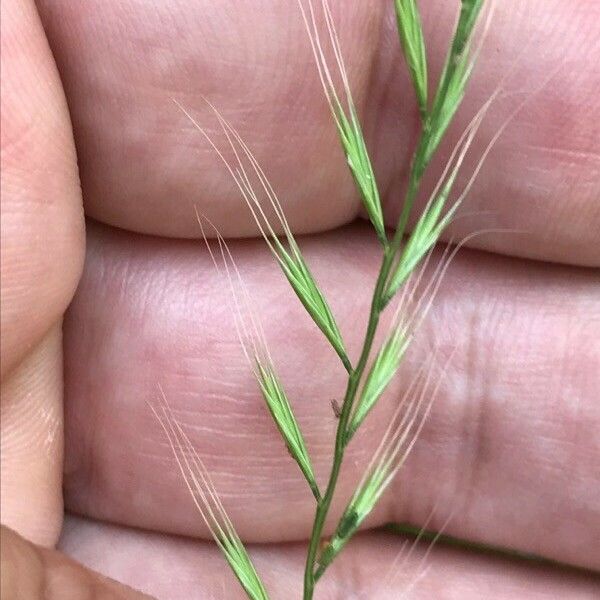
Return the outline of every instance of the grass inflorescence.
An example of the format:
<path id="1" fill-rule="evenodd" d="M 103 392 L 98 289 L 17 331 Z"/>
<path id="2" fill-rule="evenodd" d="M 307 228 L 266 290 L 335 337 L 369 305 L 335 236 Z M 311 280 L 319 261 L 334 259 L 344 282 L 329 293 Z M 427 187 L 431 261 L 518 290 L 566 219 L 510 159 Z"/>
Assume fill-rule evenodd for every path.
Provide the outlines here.
<path id="1" fill-rule="evenodd" d="M 369 465 L 328 541 L 323 541 L 323 529 L 330 512 L 346 450 L 394 378 L 437 289 L 448 262 L 439 266 L 421 298 L 413 303 L 420 277 L 415 275 L 421 269 L 460 205 L 472 182 L 451 202 L 457 176 L 490 103 L 477 113 L 459 141 L 413 229 L 408 233 L 408 224 L 426 172 L 462 102 L 475 62 L 472 40 L 485 0 L 457 0 L 458 17 L 443 69 L 433 93 L 430 89 L 425 37 L 417 0 L 393 0 L 399 39 L 415 95 L 420 119 L 420 132 L 411 161 L 405 197 L 395 229 L 386 229 L 380 193 L 357 110 L 328 0 L 297 0 L 326 100 L 356 189 L 382 248 L 381 262 L 372 295 L 364 340 L 357 360 L 351 361 L 336 320 L 288 224 L 280 202 L 260 165 L 240 135 L 211 104 L 233 157 L 230 162 L 201 126 L 182 108 L 211 145 L 231 175 L 270 250 L 300 302 L 329 343 L 347 371 L 346 389 L 339 410 L 330 475 L 322 488 L 317 481 L 305 440 L 281 381 L 276 372 L 261 331 L 253 316 L 249 328 L 244 323 L 235 290 L 231 287 L 239 337 L 268 410 L 287 450 L 302 472 L 315 501 L 315 513 L 306 559 L 302 599 L 311 600 L 318 581 L 369 515 L 409 455 L 429 412 L 437 390 L 432 378 L 434 357 L 414 375 Z M 181 429 L 163 406 L 157 414 L 176 456 L 177 461 L 198 508 L 228 562 L 250 599 L 265 599 L 268 595 L 243 545 L 216 494 L 209 475 Z M 399 293 L 401 298 L 389 331 L 378 351 L 374 349 L 380 316 Z M 230 281 L 233 262 L 223 239 L 217 234 L 221 255 Z M 278 221 L 271 224 L 269 214 Z"/>

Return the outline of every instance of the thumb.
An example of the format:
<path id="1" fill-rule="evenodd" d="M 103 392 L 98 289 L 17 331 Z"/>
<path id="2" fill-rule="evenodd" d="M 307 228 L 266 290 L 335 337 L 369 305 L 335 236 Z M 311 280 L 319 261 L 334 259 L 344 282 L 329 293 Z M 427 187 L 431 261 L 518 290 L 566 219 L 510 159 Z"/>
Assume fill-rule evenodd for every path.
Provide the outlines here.
<path id="1" fill-rule="evenodd" d="M 9 528 L 2 526 L 0 536 L 0 559 L 2 576 L 0 586 L 0 600 L 73 600 L 81 598 L 103 600 L 142 600 L 150 597 L 89 570 L 57 551 L 37 546 L 27 541 Z"/>

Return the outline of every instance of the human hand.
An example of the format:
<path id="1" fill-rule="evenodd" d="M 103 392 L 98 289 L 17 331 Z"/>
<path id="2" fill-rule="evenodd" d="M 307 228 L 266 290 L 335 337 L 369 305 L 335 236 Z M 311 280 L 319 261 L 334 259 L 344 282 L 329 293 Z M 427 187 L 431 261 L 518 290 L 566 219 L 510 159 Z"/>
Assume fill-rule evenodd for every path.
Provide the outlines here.
<path id="1" fill-rule="evenodd" d="M 50 550 L 62 533 L 59 549 L 93 569 L 161 598 L 236 597 L 238 588 L 201 523 L 148 406 L 160 382 L 210 472 L 243 539 L 264 544 L 252 552 L 274 598 L 293 597 L 299 585 L 304 543 L 310 525 L 314 505 L 268 418 L 237 342 L 221 281 L 197 239 L 194 204 L 229 238 L 255 234 L 254 226 L 212 150 L 170 101 L 173 96 L 193 111 L 208 97 L 236 126 L 255 151 L 280 196 L 294 231 L 313 234 L 301 242 L 331 302 L 351 349 L 359 345 L 368 289 L 378 252 L 368 228 L 354 223 L 359 205 L 330 122 L 295 2 L 138 4 L 37 2 L 69 104 L 70 119 L 54 62 L 32 3 L 4 0 L 2 12 L 2 522 L 36 544 L 35 548 L 4 530 L 2 586 L 44 573 L 60 599 L 80 586 L 111 586 L 112 593 L 128 594 Z M 369 523 L 373 527 L 392 520 L 424 524 L 434 505 L 445 507 L 429 526 L 441 527 L 452 510 L 448 532 L 461 538 L 537 554 L 588 569 L 600 569 L 599 389 L 600 293 L 596 268 L 600 263 L 599 104 L 600 78 L 592 67 L 600 61 L 600 8 L 593 2 L 512 2 L 499 6 L 462 113 L 468 119 L 518 59 L 520 88 L 532 92 L 564 61 L 543 92 L 534 96 L 502 137 L 466 204 L 473 217 L 459 220 L 449 235 L 459 236 L 490 227 L 526 231 L 517 235 L 480 236 L 473 241 L 490 254 L 467 248 L 458 255 L 422 331 L 423 344 L 457 347 L 430 420 L 405 470 Z M 344 375 L 292 297 L 260 241 L 229 242 L 251 292 L 321 476 L 326 472 L 334 426 L 329 400 L 338 394 Z M 337 23 L 372 147 L 390 224 L 394 223 L 415 124 L 389 3 L 375 2 L 337 11 Z M 412 591 L 416 597 L 591 598 L 598 587 L 589 575 L 437 546 L 426 559 L 429 571 Z M 403 540 L 370 530 L 358 537 L 343 554 L 318 593 L 395 599 L 420 572 L 421 547 L 388 578 Z M 410 372 L 410 361 L 387 399 L 370 418 L 368 432 L 349 453 L 338 509 L 376 444 Z M 86 267 L 65 324 L 64 363 L 61 321 L 79 279 L 84 250 L 80 174 L 88 217 Z M 452 14 L 454 3 L 426 11 L 429 32 Z M 481 132 L 479 154 L 505 117 L 494 111 Z M 445 42 L 442 27 L 429 48 L 439 65 Z M 521 57 L 521 47 L 531 35 L 540 39 Z M 62 483 L 70 514 L 63 524 Z"/>

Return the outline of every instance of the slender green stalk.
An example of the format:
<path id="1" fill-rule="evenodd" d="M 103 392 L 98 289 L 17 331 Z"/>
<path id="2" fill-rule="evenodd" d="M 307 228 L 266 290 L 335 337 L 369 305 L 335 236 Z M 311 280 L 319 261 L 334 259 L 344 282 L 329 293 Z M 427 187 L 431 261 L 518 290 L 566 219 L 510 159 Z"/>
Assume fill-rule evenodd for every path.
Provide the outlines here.
<path id="1" fill-rule="evenodd" d="M 402 211 L 392 240 L 385 248 L 371 304 L 368 323 L 360 357 L 356 367 L 350 374 L 337 428 L 333 462 L 326 490 L 317 506 L 309 544 L 304 576 L 304 600 L 309 600 L 313 598 L 315 583 L 322 575 L 327 566 L 316 567 L 317 556 L 323 529 L 332 501 L 343 462 L 346 445 L 353 432 L 350 428 L 350 419 L 354 402 L 370 356 L 381 313 L 391 299 L 388 295 L 387 284 L 408 222 L 408 218 L 419 188 L 420 178 L 413 167 Z M 422 131 L 413 164 L 418 160 L 419 149 L 426 143 L 427 132 Z"/>
<path id="2" fill-rule="evenodd" d="M 371 303 L 369 319 L 360 357 L 355 369 L 350 373 L 337 428 L 333 462 L 326 490 L 317 506 L 309 544 L 304 576 L 304 600 L 312 600 L 316 578 L 315 564 L 324 525 L 333 498 L 350 432 L 349 423 L 358 389 L 370 356 L 381 313 L 385 308 L 390 299 L 387 295 L 387 283 L 406 228 L 410 212 L 418 191 L 420 179 L 412 168 L 408 188 L 393 240 L 385 246 L 381 264 Z M 424 144 L 426 133 L 422 132 L 413 164 L 416 162 L 419 150 Z"/>
<path id="3" fill-rule="evenodd" d="M 337 428 L 333 462 L 328 483 L 326 490 L 317 506 L 305 567 L 304 582 L 304 600 L 311 600 L 313 596 L 315 583 L 315 564 L 324 525 L 333 498 L 342 464 L 347 441 L 347 434 L 350 416 L 360 382 L 368 361 L 382 309 L 382 302 L 385 291 L 385 287 L 393 262 L 394 254 L 389 246 L 385 248 L 372 300 L 368 324 L 359 361 L 349 377 L 341 412 Z"/>

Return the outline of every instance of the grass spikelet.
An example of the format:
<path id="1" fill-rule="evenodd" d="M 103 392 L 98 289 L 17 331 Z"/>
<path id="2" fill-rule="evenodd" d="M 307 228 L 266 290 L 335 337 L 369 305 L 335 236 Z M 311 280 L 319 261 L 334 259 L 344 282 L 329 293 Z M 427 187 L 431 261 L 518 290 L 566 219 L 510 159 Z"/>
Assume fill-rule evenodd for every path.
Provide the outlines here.
<path id="1" fill-rule="evenodd" d="M 341 100 L 333 81 L 333 77 L 328 65 L 318 31 L 315 11 L 312 0 L 308 0 L 306 10 L 302 0 L 298 0 L 299 5 L 306 27 L 322 85 L 337 129 L 341 144 L 364 207 L 380 241 L 385 245 L 387 240 L 379 191 L 350 89 L 346 68 L 343 60 L 338 37 L 335 30 L 329 5 L 326 0 L 321 1 L 322 8 L 331 46 L 343 85 L 345 102 Z"/>
<path id="2" fill-rule="evenodd" d="M 394 327 L 379 352 L 369 372 L 354 412 L 348 429 L 346 443 L 348 443 L 354 434 L 383 393 L 394 376 L 409 345 L 411 337 L 405 324 L 401 323 Z"/>
<path id="3" fill-rule="evenodd" d="M 161 402 L 159 407 L 150 406 L 165 433 L 187 487 L 200 514 L 229 565 L 250 600 L 268 600 L 269 596 L 243 544 L 221 502 L 208 472 L 183 429 L 174 419 L 161 389 Z"/>
<path id="4" fill-rule="evenodd" d="M 431 258 L 433 249 L 429 250 L 419 270 L 414 269 L 405 282 L 402 295 L 393 317 L 388 336 L 382 345 L 368 374 L 350 421 L 346 436 L 346 444 L 348 444 L 356 431 L 376 404 L 397 372 L 407 350 L 415 336 L 418 329 L 428 314 L 450 264 L 465 241 L 463 241 L 451 250 L 451 244 L 448 244 L 432 274 L 422 290 L 419 289 Z"/>
<path id="5" fill-rule="evenodd" d="M 232 255 L 226 242 L 213 224 L 204 217 L 211 226 L 216 234 L 225 273 L 228 281 L 236 329 L 242 349 L 251 367 L 269 411 L 286 445 L 291 456 L 298 464 L 317 502 L 320 500 L 320 494 L 304 439 L 284 389 L 276 373 L 266 342 L 265 336 L 258 320 L 254 317 L 248 293 Z M 247 325 L 242 315 L 242 304 L 235 289 L 231 270 L 233 270 L 243 292 L 244 307 L 250 318 L 250 326 Z M 206 246 L 216 269 L 220 273 L 221 269 L 206 237 L 202 223 L 202 217 L 197 213 L 198 220 Z"/>
<path id="6" fill-rule="evenodd" d="M 415 91 L 421 117 L 425 120 L 428 110 L 428 74 L 426 52 L 421 21 L 416 0 L 395 0 L 397 23 L 401 44 Z"/>
<path id="7" fill-rule="evenodd" d="M 361 482 L 354 493 L 344 512 L 332 537 L 318 559 L 318 567 L 315 573 L 315 579 L 319 578 L 328 566 L 345 546 L 377 503 L 406 460 L 420 433 L 429 413 L 439 387 L 439 383 L 432 388 L 431 384 L 434 361 L 431 357 L 427 370 L 422 367 L 407 390 L 395 413 L 387 430 Z"/>
<path id="8" fill-rule="evenodd" d="M 474 60 L 471 56 L 470 47 L 473 31 L 483 4 L 483 0 L 461 0 L 461 8 L 458 21 L 430 113 L 425 126 L 427 131 L 426 142 L 423 147 L 420 162 L 423 169 L 429 162 L 444 135 L 464 96 L 467 84 L 474 66 Z"/>
<path id="9" fill-rule="evenodd" d="M 423 258 L 433 247 L 438 241 L 442 233 L 449 224 L 470 187 L 470 184 L 444 215 L 443 211 L 463 162 L 485 116 L 496 95 L 486 102 L 473 119 L 461 137 L 452 154 L 445 170 L 414 228 L 400 253 L 387 285 L 384 300 L 385 305 L 405 282 Z M 480 162 L 475 172 L 477 173 L 482 163 Z"/>
<path id="10" fill-rule="evenodd" d="M 230 125 L 214 107 L 209 104 L 217 117 L 236 159 L 236 167 L 232 166 L 205 131 L 183 107 L 179 107 L 208 141 L 225 165 L 241 193 L 270 250 L 277 261 L 295 293 L 315 323 L 325 336 L 339 357 L 347 371 L 351 371 L 352 367 L 346 351 L 342 336 L 328 303 L 319 288 L 302 254 L 283 212 L 280 202 L 266 176 L 253 154 L 234 128 Z M 287 247 L 282 243 L 268 219 L 257 193 L 251 181 L 250 175 L 254 176 L 279 221 L 283 230 Z M 244 156 L 248 165 L 244 164 Z"/>
<path id="11" fill-rule="evenodd" d="M 263 365 L 257 357 L 257 371 L 256 375 L 264 398 L 271 414 L 286 444 L 291 455 L 298 464 L 307 481 L 316 501 L 319 502 L 321 497 L 315 478 L 312 466 L 304 440 L 283 388 L 271 364 Z"/>

